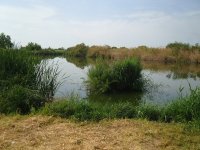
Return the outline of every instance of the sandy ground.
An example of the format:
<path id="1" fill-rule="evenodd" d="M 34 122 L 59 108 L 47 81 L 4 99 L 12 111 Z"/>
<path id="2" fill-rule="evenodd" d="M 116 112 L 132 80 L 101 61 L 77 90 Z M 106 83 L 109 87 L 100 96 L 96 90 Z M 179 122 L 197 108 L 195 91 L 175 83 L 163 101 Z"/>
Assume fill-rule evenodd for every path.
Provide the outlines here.
<path id="1" fill-rule="evenodd" d="M 0 150 L 33 150 L 31 149 L 40 150 L 102 150 L 122 150 L 137 150 L 178 149 L 176 150 L 185 149 L 189 149 L 193 150 L 198 149 L 200 150 L 200 134 L 184 131 L 183 125 L 177 124 L 168 124 L 145 121 L 146 120 L 116 120 L 102 121 L 98 123 L 77 123 L 67 120 L 53 117 L 35 116 L 18 116 L 10 117 L 0 116 Z"/>

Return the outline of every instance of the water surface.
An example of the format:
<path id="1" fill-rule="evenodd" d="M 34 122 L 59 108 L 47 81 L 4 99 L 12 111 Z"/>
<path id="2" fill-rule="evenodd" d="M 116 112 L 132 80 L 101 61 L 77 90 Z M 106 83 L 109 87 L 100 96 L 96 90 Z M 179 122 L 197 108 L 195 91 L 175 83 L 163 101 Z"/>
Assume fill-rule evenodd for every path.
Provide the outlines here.
<path id="1" fill-rule="evenodd" d="M 190 89 L 193 89 L 200 85 L 200 67 L 196 65 L 184 65 L 166 64 L 162 64 L 147 62 L 143 62 L 143 68 L 142 73 L 144 77 L 151 80 L 148 90 L 148 92 L 142 93 L 131 92 L 127 93 L 116 93 L 109 95 L 94 95 L 91 93 L 89 94 L 85 85 L 84 81 L 87 80 L 87 73 L 90 65 L 94 64 L 95 62 L 91 60 L 84 60 L 72 58 L 58 58 L 48 59 L 48 63 L 51 64 L 53 62 L 58 64 L 60 72 L 59 80 L 63 81 L 63 83 L 58 89 L 55 96 L 57 98 L 69 97 L 72 93 L 90 101 L 107 102 L 129 101 L 136 102 L 144 102 L 157 104 L 162 105 L 170 102 L 170 101 L 178 99 L 179 97 L 183 97 L 190 94 Z M 63 76 L 68 77 L 63 80 Z"/>

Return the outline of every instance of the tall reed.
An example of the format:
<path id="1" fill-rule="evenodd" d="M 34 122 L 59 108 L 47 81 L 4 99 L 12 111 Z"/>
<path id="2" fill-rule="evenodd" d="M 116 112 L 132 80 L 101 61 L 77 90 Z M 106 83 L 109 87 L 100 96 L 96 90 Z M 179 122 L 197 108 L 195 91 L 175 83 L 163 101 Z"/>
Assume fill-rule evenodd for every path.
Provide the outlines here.
<path id="1" fill-rule="evenodd" d="M 117 61 L 111 64 L 106 63 L 101 60 L 95 66 L 91 67 L 88 73 L 88 79 L 87 84 L 88 82 L 89 89 L 98 93 L 106 93 L 116 91 L 127 91 L 131 90 L 136 91 L 142 91 L 143 87 L 143 83 L 141 71 L 142 69 L 140 62 L 136 59 L 127 59 L 123 60 Z"/>
<path id="2" fill-rule="evenodd" d="M 57 81 L 58 73 L 59 75 L 58 69 L 53 66 L 48 66 L 44 63 L 39 64 L 39 59 L 28 52 L 20 50 L 0 50 L 0 113 L 16 113 L 16 112 L 24 114 L 29 113 L 32 108 L 37 109 L 43 106 L 44 104 L 52 99 L 59 84 Z"/>
<path id="3" fill-rule="evenodd" d="M 35 75 L 36 73 L 36 85 L 39 92 L 46 100 L 48 102 L 52 101 L 55 94 L 58 88 L 62 83 L 62 81 L 58 81 L 58 78 L 60 73 L 59 68 L 57 64 L 53 63 L 48 64 L 48 60 L 42 60 L 41 63 L 36 66 Z"/>
<path id="4" fill-rule="evenodd" d="M 16 50 L 0 50 L 0 77 L 1 83 L 2 83 L 7 81 L 12 84 L 18 84 L 32 86 L 34 83 L 34 66 L 38 61 L 39 60 L 35 57 L 31 56 L 30 55 L 28 52 Z"/>

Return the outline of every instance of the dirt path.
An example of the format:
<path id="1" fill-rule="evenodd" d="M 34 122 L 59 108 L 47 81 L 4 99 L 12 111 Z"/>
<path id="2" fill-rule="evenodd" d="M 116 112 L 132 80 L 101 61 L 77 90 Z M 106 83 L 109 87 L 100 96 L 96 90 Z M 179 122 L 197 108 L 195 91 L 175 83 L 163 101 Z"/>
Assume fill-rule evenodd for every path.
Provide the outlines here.
<path id="1" fill-rule="evenodd" d="M 200 135 L 198 134 L 186 132 L 184 131 L 182 126 L 177 124 L 168 124 L 151 122 L 140 120 L 119 120 L 103 121 L 99 123 L 74 123 L 67 120 L 52 117 L 36 116 L 26 116 L 24 117 L 20 116 L 10 117 L 0 116 L 0 150 L 10 150 L 19 150 L 30 150 L 34 149 L 39 150 L 62 150 L 67 149 L 76 150 L 96 150 L 100 149 L 117 150 L 125 149 L 130 150 L 140 150 L 173 149 L 190 149 L 194 150 L 196 149 L 200 149 Z"/>

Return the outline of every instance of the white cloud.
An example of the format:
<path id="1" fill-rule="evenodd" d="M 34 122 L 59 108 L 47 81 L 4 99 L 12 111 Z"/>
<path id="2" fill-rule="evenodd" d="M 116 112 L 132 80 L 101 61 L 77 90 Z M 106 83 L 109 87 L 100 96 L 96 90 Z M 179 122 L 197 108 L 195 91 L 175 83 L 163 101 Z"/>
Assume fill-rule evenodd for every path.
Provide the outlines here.
<path id="1" fill-rule="evenodd" d="M 151 46 L 163 46 L 169 42 L 178 41 L 196 43 L 194 42 L 199 42 L 200 32 L 199 28 L 200 20 L 200 14 L 198 11 L 188 12 L 181 14 L 168 14 L 161 12 L 153 11 L 135 12 L 122 16 L 116 16 L 111 19 L 97 20 L 69 20 L 66 18 L 61 18 L 58 10 L 53 7 L 35 6 L 27 8 L 14 6 L 0 6 L 0 29 L 7 34 L 11 35 L 12 38 L 23 45 L 30 41 L 36 42 L 41 44 L 45 47 L 51 46 L 52 47 L 59 47 L 63 46 L 66 47 L 74 45 L 81 42 L 92 45 L 95 44 L 106 44 L 118 46 L 126 46 L 131 47 L 145 44 Z"/>

